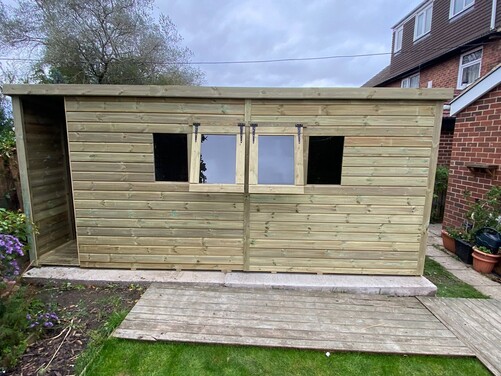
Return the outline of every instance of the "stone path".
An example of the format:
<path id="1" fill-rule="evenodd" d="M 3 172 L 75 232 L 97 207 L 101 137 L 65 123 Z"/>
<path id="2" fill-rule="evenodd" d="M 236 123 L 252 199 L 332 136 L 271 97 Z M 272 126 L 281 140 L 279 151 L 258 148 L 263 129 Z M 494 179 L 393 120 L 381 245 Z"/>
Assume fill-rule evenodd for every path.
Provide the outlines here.
<path id="1" fill-rule="evenodd" d="M 501 300 L 501 284 L 473 270 L 471 266 L 467 265 L 446 251 L 437 249 L 435 245 L 442 247 L 441 230 L 441 224 L 430 224 L 428 241 L 427 254 L 430 258 L 439 263 L 459 279 L 471 285 L 476 289 L 486 295 L 490 296 L 491 298 Z"/>

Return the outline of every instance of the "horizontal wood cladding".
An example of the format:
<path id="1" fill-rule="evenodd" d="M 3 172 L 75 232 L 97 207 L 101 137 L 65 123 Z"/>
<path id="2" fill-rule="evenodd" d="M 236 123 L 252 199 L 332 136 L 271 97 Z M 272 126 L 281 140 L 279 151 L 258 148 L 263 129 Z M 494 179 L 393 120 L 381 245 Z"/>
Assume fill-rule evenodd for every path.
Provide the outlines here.
<path id="1" fill-rule="evenodd" d="M 242 100 L 214 100 L 208 101 L 197 99 L 180 100 L 107 98 L 103 99 L 81 98 L 66 98 L 66 103 L 74 192 L 76 223 L 79 245 L 80 265 L 86 267 L 154 268 L 163 269 L 200 269 L 243 270 L 243 220 L 244 214 L 243 195 L 219 193 L 194 193 L 188 191 L 188 183 L 156 182 L 153 149 L 153 133 L 191 133 L 190 125 L 194 122 L 235 129 L 237 123 L 243 121 L 244 105 Z"/>
<path id="2" fill-rule="evenodd" d="M 101 97 L 65 97 L 77 232 L 81 267 L 231 270 L 287 272 L 418 275 L 420 242 L 427 231 L 423 223 L 437 107 L 431 99 L 395 100 L 256 99 L 245 103 L 241 99 Z M 306 145 L 310 136 L 345 136 L 341 185 L 305 185 L 303 194 L 191 192 L 188 183 L 155 182 L 152 133 L 192 133 L 191 123 L 200 122 L 218 133 L 235 132 L 238 122 L 258 122 L 260 134 L 286 134 L 300 122 L 304 127 L 303 135 Z M 56 205 L 60 197 L 55 197 L 50 200 Z"/>
<path id="3" fill-rule="evenodd" d="M 29 187 L 31 194 L 32 218 L 37 230 L 35 238 L 37 258 L 62 244 L 68 241 L 74 237 L 70 214 L 71 209 L 68 164 L 65 148 L 66 140 L 65 136 L 63 104 L 61 99 L 43 100 L 28 98 L 23 100 L 23 114 L 26 148 L 26 162 L 29 178 Z"/>

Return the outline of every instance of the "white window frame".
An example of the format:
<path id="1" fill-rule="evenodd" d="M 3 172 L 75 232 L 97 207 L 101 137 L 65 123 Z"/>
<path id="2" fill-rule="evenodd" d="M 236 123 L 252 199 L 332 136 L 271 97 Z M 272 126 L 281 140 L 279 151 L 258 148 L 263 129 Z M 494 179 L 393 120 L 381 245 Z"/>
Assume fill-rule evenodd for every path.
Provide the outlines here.
<path id="1" fill-rule="evenodd" d="M 307 126 L 303 126 L 299 136 L 296 126 L 268 126 L 265 124 L 260 123 L 255 129 L 255 136 L 250 136 L 249 143 L 249 193 L 273 193 L 296 194 L 303 194 L 305 182 L 304 163 L 304 150 L 303 146 L 305 142 L 304 130 Z M 258 151 L 260 135 L 279 136 L 289 135 L 294 137 L 294 184 L 289 185 L 259 184 L 258 181 L 259 156 Z"/>
<path id="2" fill-rule="evenodd" d="M 481 46 L 480 48 L 474 49 L 462 54 L 460 57 L 459 62 L 459 68 L 457 82 L 457 88 L 459 89 L 463 89 L 470 85 L 472 83 L 468 84 L 462 84 L 462 80 L 463 72 L 464 68 L 466 68 L 474 65 L 478 63 L 479 65 L 479 76 L 477 79 L 481 77 L 482 60 L 483 56 L 483 49 Z M 477 51 L 481 51 L 481 57 L 477 60 L 464 64 L 462 63 L 464 55 L 468 55 Z"/>
<path id="3" fill-rule="evenodd" d="M 246 136 L 245 131 L 241 133 L 237 126 L 200 125 L 199 124 L 197 131 L 193 129 L 191 143 L 189 173 L 189 191 L 198 192 L 244 192 L 245 151 Z M 201 139 L 203 134 L 212 135 L 233 135 L 236 139 L 235 184 L 221 184 L 199 183 L 200 173 Z"/>
<path id="4" fill-rule="evenodd" d="M 475 0 L 471 0 L 473 1 L 469 4 L 465 4 L 467 0 L 451 0 L 450 5 L 449 19 L 451 19 L 455 17 L 473 6 L 475 2 Z M 458 2 L 462 3 L 462 9 L 460 10 L 456 13 L 454 13 L 454 9 L 455 7 L 454 5 Z"/>
<path id="5" fill-rule="evenodd" d="M 431 2 L 431 3 L 418 12 L 416 14 L 414 18 L 415 18 L 414 32 L 414 41 L 416 41 L 421 38 L 430 33 L 433 15 L 433 2 Z M 418 19 L 422 14 L 424 18 L 424 20 L 423 18 L 424 28 L 423 33 L 418 34 Z M 427 21 L 426 14 L 429 9 L 431 9 L 430 14 L 430 29 L 426 31 L 426 27 Z"/>
<path id="6" fill-rule="evenodd" d="M 403 79 L 402 78 L 401 84 L 401 88 L 419 88 L 420 80 L 420 73 L 417 73 Z M 416 87 L 410 87 L 411 79 L 415 77 L 419 78 L 418 79 L 418 86 Z"/>
<path id="7" fill-rule="evenodd" d="M 401 25 L 401 26 L 394 30 L 394 48 L 393 52 L 395 53 L 399 52 L 402 48 L 403 38 L 403 25 Z"/>

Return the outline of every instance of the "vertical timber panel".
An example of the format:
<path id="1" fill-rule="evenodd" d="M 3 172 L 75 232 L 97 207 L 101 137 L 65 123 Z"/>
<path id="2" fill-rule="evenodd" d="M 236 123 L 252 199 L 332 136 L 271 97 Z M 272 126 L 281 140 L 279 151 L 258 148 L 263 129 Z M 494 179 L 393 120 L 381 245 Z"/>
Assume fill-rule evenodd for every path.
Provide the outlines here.
<path id="1" fill-rule="evenodd" d="M 33 226 L 33 218 L 32 201 L 30 188 L 28 163 L 26 151 L 26 135 L 24 125 L 23 107 L 20 97 L 14 96 L 12 99 L 14 123 L 16 136 L 16 142 L 17 154 L 22 191 L 22 196 L 24 211 L 26 215 L 28 224 L 28 240 L 30 247 L 29 253 L 31 262 L 37 267 L 37 250 L 36 239 Z"/>

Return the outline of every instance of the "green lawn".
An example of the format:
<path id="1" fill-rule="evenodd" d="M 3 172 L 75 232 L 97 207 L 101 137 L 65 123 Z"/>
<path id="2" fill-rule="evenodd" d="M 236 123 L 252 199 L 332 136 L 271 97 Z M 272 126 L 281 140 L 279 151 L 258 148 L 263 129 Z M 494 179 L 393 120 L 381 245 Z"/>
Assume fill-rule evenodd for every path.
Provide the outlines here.
<path id="1" fill-rule="evenodd" d="M 97 338 L 80 359 L 76 371 L 80 371 L 89 363 L 85 375 L 113 376 L 158 375 L 197 375 L 322 375 L 443 375 L 460 376 L 491 375 L 476 358 L 456 358 L 432 356 L 409 356 L 360 353 L 332 353 L 328 358 L 324 352 L 289 349 L 174 343 L 159 342 L 155 343 L 106 338 L 111 331 L 121 320 L 124 314 L 114 317 Z M 425 266 L 425 276 L 438 286 L 438 296 L 452 297 L 485 298 L 485 296 L 469 285 L 460 281 L 436 262 L 427 258 Z"/>
<path id="2" fill-rule="evenodd" d="M 458 279 L 437 262 L 426 256 L 424 276 L 437 286 L 437 297 L 464 298 L 489 298 L 477 290 L 470 285 Z"/>
<path id="3" fill-rule="evenodd" d="M 165 375 L 173 376 L 178 375 L 188 376 L 213 375 L 303 375 L 307 376 L 320 375 L 447 375 L 453 376 L 466 375 L 490 375 L 479 361 L 473 358 L 458 358 L 364 354 L 360 353 L 335 353 L 327 357 L 324 352 L 287 349 L 192 344 L 150 343 L 117 339 L 108 339 L 99 355 L 88 369 L 86 375 L 106 376 Z"/>

